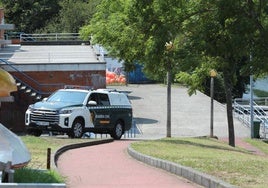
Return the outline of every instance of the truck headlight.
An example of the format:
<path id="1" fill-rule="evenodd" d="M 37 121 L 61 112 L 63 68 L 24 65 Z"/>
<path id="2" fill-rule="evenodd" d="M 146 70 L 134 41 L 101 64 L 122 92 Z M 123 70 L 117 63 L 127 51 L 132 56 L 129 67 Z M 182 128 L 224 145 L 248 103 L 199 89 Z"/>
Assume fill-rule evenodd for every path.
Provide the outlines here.
<path id="1" fill-rule="evenodd" d="M 71 114 L 72 112 L 72 110 L 68 109 L 63 109 L 58 112 L 61 114 Z"/>
<path id="2" fill-rule="evenodd" d="M 29 105 L 28 109 L 26 110 L 30 111 L 33 111 L 34 110 L 33 105 Z"/>

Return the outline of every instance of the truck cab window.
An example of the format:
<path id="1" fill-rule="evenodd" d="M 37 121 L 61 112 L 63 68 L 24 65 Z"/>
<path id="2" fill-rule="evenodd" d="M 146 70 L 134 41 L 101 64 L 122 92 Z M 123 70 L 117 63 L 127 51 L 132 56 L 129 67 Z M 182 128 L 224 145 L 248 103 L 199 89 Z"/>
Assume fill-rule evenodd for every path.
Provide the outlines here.
<path id="1" fill-rule="evenodd" d="M 88 102 L 91 101 L 95 101 L 97 104 L 98 106 L 99 104 L 98 100 L 99 102 L 97 93 L 92 93 L 89 98 L 88 101 Z"/>
<path id="2" fill-rule="evenodd" d="M 109 106 L 110 104 L 109 99 L 107 94 L 99 94 L 100 104 L 101 105 L 105 106 Z"/>

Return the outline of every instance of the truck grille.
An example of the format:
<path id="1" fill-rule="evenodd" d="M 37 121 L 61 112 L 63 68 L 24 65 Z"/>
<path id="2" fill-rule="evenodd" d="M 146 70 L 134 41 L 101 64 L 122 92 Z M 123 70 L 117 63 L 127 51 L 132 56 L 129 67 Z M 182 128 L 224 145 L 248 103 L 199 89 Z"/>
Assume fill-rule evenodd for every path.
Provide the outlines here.
<path id="1" fill-rule="evenodd" d="M 59 122 L 59 116 L 56 111 L 48 110 L 34 110 L 30 115 L 30 121 L 33 122 L 49 122 L 51 124 L 58 124 Z"/>

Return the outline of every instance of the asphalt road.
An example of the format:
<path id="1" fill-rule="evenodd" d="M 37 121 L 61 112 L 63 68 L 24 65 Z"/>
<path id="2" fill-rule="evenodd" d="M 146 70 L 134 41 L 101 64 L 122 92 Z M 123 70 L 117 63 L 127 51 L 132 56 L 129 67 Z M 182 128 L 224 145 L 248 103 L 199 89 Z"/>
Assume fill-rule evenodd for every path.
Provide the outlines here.
<path id="1" fill-rule="evenodd" d="M 166 136 L 166 123 L 167 111 L 166 113 L 167 100 L 166 87 L 163 85 L 148 84 L 144 85 L 130 85 L 127 87 L 113 87 L 123 91 L 130 91 L 129 97 L 132 103 L 133 109 L 133 115 L 139 128 L 140 128 L 143 133 L 139 138 L 149 138 L 147 139 L 161 138 Z M 211 101 L 209 97 L 198 91 L 195 95 L 189 96 L 187 92 L 187 88 L 175 86 L 176 87 L 172 87 L 171 93 L 172 98 L 171 119 L 172 135 L 173 137 L 192 136 L 205 136 L 210 135 L 210 107 Z M 228 137 L 228 128 L 226 110 L 226 106 L 214 100 L 214 123 L 213 129 L 214 135 L 220 138 L 224 138 Z M 241 124 L 238 120 L 234 118 L 235 136 L 239 138 L 246 137 L 250 137 L 250 129 Z"/>

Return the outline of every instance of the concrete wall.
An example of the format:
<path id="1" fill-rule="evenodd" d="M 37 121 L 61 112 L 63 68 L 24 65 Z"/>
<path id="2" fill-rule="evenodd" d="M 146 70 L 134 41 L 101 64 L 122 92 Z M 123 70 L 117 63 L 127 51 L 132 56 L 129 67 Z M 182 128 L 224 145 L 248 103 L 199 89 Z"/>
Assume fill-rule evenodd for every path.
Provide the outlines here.
<path id="1" fill-rule="evenodd" d="M 82 70 L 78 71 L 73 70 L 75 71 L 39 71 L 23 72 L 27 75 L 33 79 L 25 79 L 25 75 L 19 74 L 21 73 L 15 72 L 11 73 L 11 74 L 27 83 L 27 84 L 31 86 L 37 90 L 44 92 L 53 92 L 56 90 L 64 87 L 64 85 L 74 85 L 91 86 L 95 89 L 101 88 L 105 88 L 106 87 L 105 82 L 105 71 L 91 71 L 87 70 L 83 71 Z"/>

